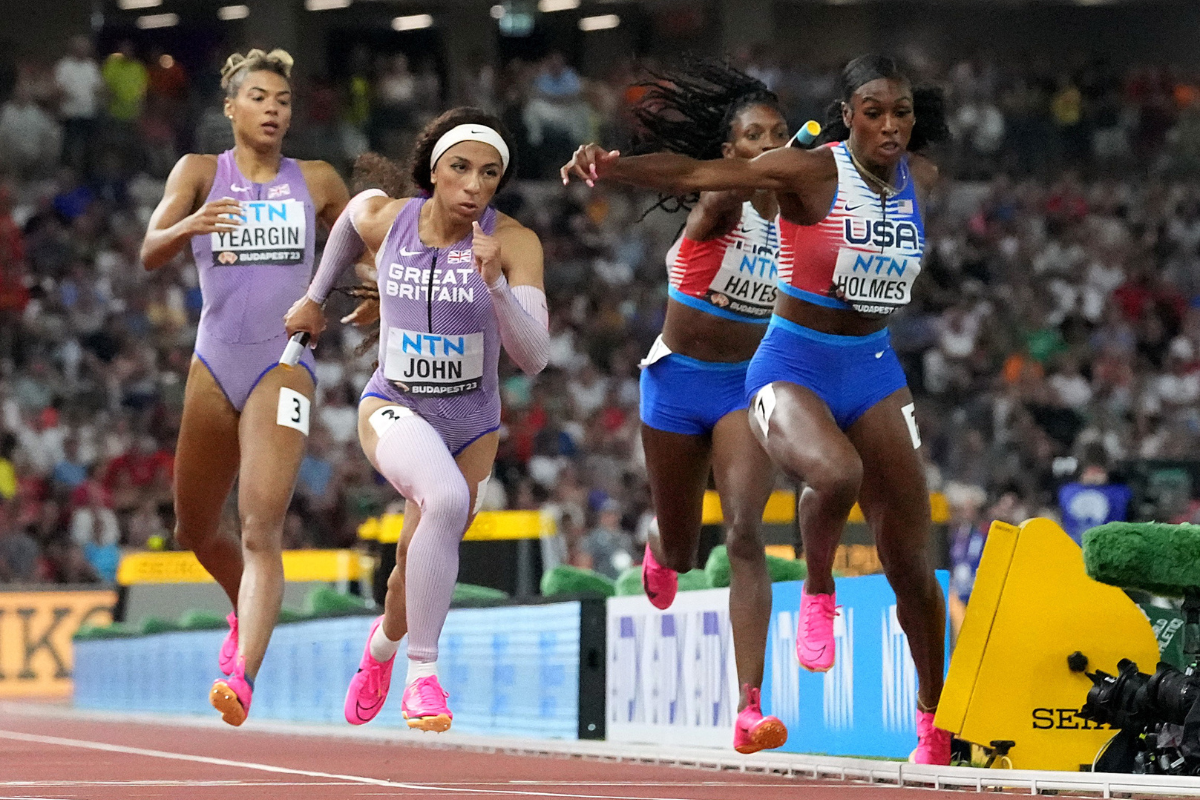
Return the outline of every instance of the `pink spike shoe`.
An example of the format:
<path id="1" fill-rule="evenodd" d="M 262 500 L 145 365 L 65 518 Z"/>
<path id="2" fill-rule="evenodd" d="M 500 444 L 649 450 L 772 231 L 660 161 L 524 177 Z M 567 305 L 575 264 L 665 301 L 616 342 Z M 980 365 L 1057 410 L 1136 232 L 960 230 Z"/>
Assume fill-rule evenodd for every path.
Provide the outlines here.
<path id="1" fill-rule="evenodd" d="M 240 726 L 246 720 L 251 703 L 253 688 L 251 683 L 245 676 L 245 664 L 244 657 L 237 657 L 230 675 L 225 678 L 216 680 L 210 691 L 210 702 L 214 708 L 221 712 L 224 721 L 233 726 Z"/>
<path id="2" fill-rule="evenodd" d="M 810 594 L 803 588 L 796 637 L 796 654 L 800 665 L 810 672 L 827 672 L 834 665 L 836 648 L 833 630 L 833 621 L 838 612 L 836 604 L 836 594 Z"/>
<path id="3" fill-rule="evenodd" d="M 918 740 L 918 744 L 909 757 L 908 761 L 915 764 L 942 765 L 946 766 L 950 765 L 951 753 L 951 734 L 934 726 L 935 712 L 917 709 L 916 717 Z"/>
<path id="4" fill-rule="evenodd" d="M 775 749 L 787 742 L 788 734 L 786 726 L 775 716 L 762 716 L 760 702 L 760 690 L 756 688 L 749 688 L 749 704 L 739 713 L 735 724 L 734 749 L 741 754 L 750 754 L 765 749 Z"/>
<path id="5" fill-rule="evenodd" d="M 409 727 L 434 732 L 444 732 L 451 727 L 453 716 L 446 703 L 449 695 L 442 688 L 436 676 L 427 676 L 415 680 L 406 687 L 402 699 L 402 714 Z"/>
<path id="6" fill-rule="evenodd" d="M 379 662 L 370 654 L 370 642 L 385 618 L 381 615 L 374 623 L 370 631 L 358 670 L 351 680 L 346 696 L 344 708 L 345 718 L 350 724 L 361 725 L 372 720 L 382 709 L 389 691 L 395 659 L 395 654 L 385 662 Z"/>
<path id="7" fill-rule="evenodd" d="M 218 662 L 221 673 L 228 676 L 233 672 L 238 650 L 238 618 L 234 609 L 226 618 L 230 629 L 223 642 L 219 656 Z"/>
<path id="8" fill-rule="evenodd" d="M 642 565 L 642 582 L 645 593 L 652 605 L 661 610 L 669 608 L 675 598 L 678 587 L 678 573 L 659 564 L 654 557 L 649 543 L 647 542 Z"/>

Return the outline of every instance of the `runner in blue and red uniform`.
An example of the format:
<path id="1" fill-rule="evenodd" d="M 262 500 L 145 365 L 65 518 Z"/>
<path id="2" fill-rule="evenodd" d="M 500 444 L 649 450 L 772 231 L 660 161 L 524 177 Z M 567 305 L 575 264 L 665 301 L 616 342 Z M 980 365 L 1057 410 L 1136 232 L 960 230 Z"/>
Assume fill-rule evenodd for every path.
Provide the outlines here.
<path id="1" fill-rule="evenodd" d="M 775 470 L 750 428 L 744 387 L 747 367 L 766 330 L 775 301 L 780 241 L 777 201 L 769 191 L 701 192 L 690 211 L 681 237 L 668 254 L 669 290 L 665 327 L 642 363 L 640 408 L 643 444 L 659 532 L 647 541 L 643 562 L 643 585 L 652 605 L 665 610 L 676 597 L 678 573 L 695 567 L 705 493 L 711 470 L 726 522 L 726 542 L 731 568 L 729 607 L 740 695 L 733 747 L 744 754 L 784 745 L 788 730 L 778 718 L 761 714 L 760 694 L 772 595 L 760 532 L 763 510 L 774 486 Z M 666 149 L 698 158 L 750 159 L 787 144 L 790 136 L 776 96 L 760 82 L 718 61 L 689 61 L 681 69 L 655 74 L 635 112 L 642 132 L 639 149 Z"/>
<path id="2" fill-rule="evenodd" d="M 798 509 L 809 572 L 802 597 L 797 646 L 800 663 L 813 671 L 829 670 L 834 661 L 833 619 L 836 612 L 831 564 L 846 520 L 857 498 L 872 529 L 884 569 L 897 598 L 897 614 L 911 646 L 919 681 L 916 721 L 919 742 L 911 757 L 917 763 L 949 764 L 950 736 L 932 724 L 943 681 L 945 623 L 944 600 L 934 574 L 930 548 L 931 515 L 912 397 L 887 333 L 887 315 L 908 303 L 924 249 L 922 210 L 937 179 L 937 167 L 917 151 L 947 135 L 940 91 L 914 88 L 890 57 L 864 56 L 849 63 L 842 73 L 842 98 L 833 104 L 824 135 L 831 144 L 811 151 L 782 147 L 751 160 L 725 159 L 704 161 L 663 153 L 626 158 L 592 145 L 582 146 L 561 177 L 615 179 L 668 193 L 762 190 L 776 193 L 781 213 L 780 295 L 768 330 L 747 371 L 746 387 L 754 430 L 775 464 L 805 486 Z"/>

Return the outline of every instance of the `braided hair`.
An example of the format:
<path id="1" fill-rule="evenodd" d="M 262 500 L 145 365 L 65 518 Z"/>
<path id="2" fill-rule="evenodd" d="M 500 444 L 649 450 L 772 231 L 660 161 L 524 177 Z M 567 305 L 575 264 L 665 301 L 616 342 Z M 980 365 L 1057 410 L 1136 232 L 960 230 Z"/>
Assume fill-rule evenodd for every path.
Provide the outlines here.
<path id="1" fill-rule="evenodd" d="M 822 143 L 843 141 L 849 138 L 850 132 L 843 119 L 843 104 L 848 105 L 857 89 L 873 80 L 884 79 L 910 83 L 909 78 L 901 70 L 893 58 L 881 55 L 867 54 L 854 59 L 845 66 L 841 75 L 841 98 L 832 102 L 827 109 L 825 126 L 817 142 Z M 908 152 L 918 152 L 930 144 L 940 142 L 949 138 L 949 130 L 946 121 L 944 92 L 939 88 L 930 86 L 913 87 L 913 107 L 914 123 L 908 147 Z"/>
<path id="2" fill-rule="evenodd" d="M 720 60 L 685 56 L 678 68 L 663 70 L 647 70 L 648 79 L 635 84 L 646 91 L 632 111 L 637 124 L 630 153 L 637 155 L 665 150 L 702 160 L 722 158 L 724 145 L 732 140 L 734 121 L 744 109 L 755 106 L 765 106 L 782 113 L 778 97 L 760 81 Z M 655 208 L 673 211 L 690 208 L 699 199 L 697 194 L 679 197 L 663 196 L 647 213 Z"/>

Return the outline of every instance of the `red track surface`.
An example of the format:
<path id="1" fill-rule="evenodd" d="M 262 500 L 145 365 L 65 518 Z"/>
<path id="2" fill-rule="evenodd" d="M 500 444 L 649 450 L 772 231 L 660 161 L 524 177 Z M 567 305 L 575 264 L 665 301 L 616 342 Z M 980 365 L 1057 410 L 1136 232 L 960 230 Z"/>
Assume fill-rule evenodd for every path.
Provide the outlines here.
<path id="1" fill-rule="evenodd" d="M 896 800 L 896 795 L 911 796 L 914 789 L 738 773 L 561 758 L 490 754 L 389 743 L 255 731 L 250 723 L 245 729 L 202 728 L 142 723 L 114 723 L 66 718 L 58 708 L 46 716 L 7 714 L 0 718 L 0 800 L 27 799 L 90 800 L 125 800 L 135 798 L 169 798 L 173 800 L 244 800 L 281 797 L 290 800 L 329 800 L 347 798 L 458 798 L 465 800 L 530 800 L 534 798 L 580 798 L 614 800 L 795 800 Z"/>

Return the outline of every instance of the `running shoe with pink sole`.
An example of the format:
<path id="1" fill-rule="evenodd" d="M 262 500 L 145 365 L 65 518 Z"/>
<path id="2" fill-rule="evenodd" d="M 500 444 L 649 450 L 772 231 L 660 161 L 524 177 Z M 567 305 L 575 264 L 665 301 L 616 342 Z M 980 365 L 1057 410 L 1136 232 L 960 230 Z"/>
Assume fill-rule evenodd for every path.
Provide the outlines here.
<path id="1" fill-rule="evenodd" d="M 833 630 L 833 622 L 837 612 L 836 594 L 809 594 L 806 589 L 802 589 L 802 594 L 796 639 L 796 654 L 800 665 L 810 672 L 827 672 L 834 665 L 836 648 Z"/>
<path id="2" fill-rule="evenodd" d="M 230 612 L 226 619 L 230 629 L 223 642 L 218 660 L 220 671 L 227 676 L 232 673 L 236 661 L 238 650 L 238 619 L 235 610 Z"/>
<path id="3" fill-rule="evenodd" d="M 922 711 L 918 709 L 916 716 L 918 739 L 918 745 L 909 756 L 909 762 L 917 764 L 938 765 L 949 766 L 951 758 L 951 733 L 934 726 L 935 712 Z"/>
<path id="4" fill-rule="evenodd" d="M 427 676 L 415 680 L 406 687 L 402 699 L 402 714 L 409 727 L 434 732 L 444 732 L 451 727 L 453 716 L 446 703 L 448 695 L 442 688 L 436 676 Z"/>
<path id="5" fill-rule="evenodd" d="M 654 557 L 649 543 L 646 543 L 642 566 L 642 582 L 645 593 L 652 605 L 661 610 L 669 608 L 675 598 L 678 587 L 678 573 L 659 564 Z"/>
<path id="6" fill-rule="evenodd" d="M 395 658 L 395 654 L 385 662 L 379 662 L 370 653 L 370 642 L 383 621 L 382 615 L 372 625 L 358 670 L 351 680 L 345 700 L 344 711 L 346 720 L 351 724 L 360 725 L 370 721 L 381 711 L 389 692 Z"/>
<path id="7" fill-rule="evenodd" d="M 760 690 L 756 688 L 749 688 L 749 704 L 739 713 L 735 724 L 734 749 L 741 754 L 751 754 L 761 750 L 778 748 L 787 742 L 788 734 L 786 726 L 775 716 L 763 716 L 760 703 Z"/>
<path id="8" fill-rule="evenodd" d="M 210 702 L 214 708 L 221 712 L 224 721 L 233 726 L 240 726 L 246 720 L 251 703 L 253 688 L 251 683 L 245 676 L 245 659 L 238 656 L 229 676 L 215 680 L 210 692 Z"/>

